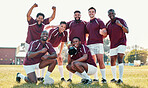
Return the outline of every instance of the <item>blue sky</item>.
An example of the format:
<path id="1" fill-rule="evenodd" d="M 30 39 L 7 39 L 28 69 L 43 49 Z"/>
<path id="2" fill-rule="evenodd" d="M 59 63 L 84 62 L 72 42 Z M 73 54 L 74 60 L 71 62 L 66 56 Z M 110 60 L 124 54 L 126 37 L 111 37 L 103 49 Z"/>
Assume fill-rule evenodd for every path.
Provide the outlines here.
<path id="1" fill-rule="evenodd" d="M 19 43 L 25 42 L 26 37 L 27 35 L 28 25 L 26 15 L 31 6 L 35 3 L 37 3 L 38 7 L 34 9 L 31 15 L 34 19 L 38 12 L 43 12 L 45 15 L 45 17 L 50 17 L 52 13 L 52 9 L 51 9 L 53 5 L 57 7 L 57 11 L 55 19 L 49 24 L 51 25 L 55 25 L 59 24 L 60 21 L 69 21 L 74 19 L 73 16 L 73 12 L 76 10 L 80 10 L 82 15 L 82 20 L 89 21 L 88 10 L 88 8 L 93 6 L 97 9 L 96 18 L 101 18 L 104 22 L 105 24 L 109 19 L 107 13 L 107 12 L 110 8 L 114 9 L 117 15 L 115 16 L 122 18 L 126 21 L 129 28 L 129 34 L 127 34 L 127 46 L 131 46 L 136 44 L 145 48 L 148 48 L 148 30 L 147 26 L 148 14 L 147 8 L 148 8 L 147 2 L 148 2 L 147 0 L 2 0 L 4 1 L 0 3 L 0 9 L 1 13 L 0 15 L 1 19 L 0 24 L 1 24 L 0 33 L 0 47 L 16 47 L 21 44 Z"/>

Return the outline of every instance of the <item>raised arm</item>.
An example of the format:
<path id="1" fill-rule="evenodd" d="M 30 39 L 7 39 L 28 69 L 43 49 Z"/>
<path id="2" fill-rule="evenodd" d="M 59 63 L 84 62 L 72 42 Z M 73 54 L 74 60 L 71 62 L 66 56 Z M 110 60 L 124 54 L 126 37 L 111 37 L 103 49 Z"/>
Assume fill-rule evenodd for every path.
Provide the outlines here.
<path id="1" fill-rule="evenodd" d="M 31 17 L 30 15 L 31 15 L 33 8 L 38 7 L 39 6 L 35 3 L 29 10 L 27 14 L 27 21 L 30 21 Z"/>
<path id="2" fill-rule="evenodd" d="M 49 22 L 51 22 L 55 17 L 56 11 L 56 7 L 54 5 L 53 8 L 52 6 L 53 12 L 50 18 L 49 17 Z"/>

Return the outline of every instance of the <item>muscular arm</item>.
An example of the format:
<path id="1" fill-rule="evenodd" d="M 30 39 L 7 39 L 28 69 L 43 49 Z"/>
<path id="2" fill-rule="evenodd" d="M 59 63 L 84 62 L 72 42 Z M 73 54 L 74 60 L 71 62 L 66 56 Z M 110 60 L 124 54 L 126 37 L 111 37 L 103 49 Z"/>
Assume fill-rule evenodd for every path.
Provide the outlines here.
<path id="1" fill-rule="evenodd" d="M 33 8 L 38 7 L 39 6 L 35 3 L 29 10 L 27 14 L 27 21 L 30 21 L 31 17 L 30 15 L 31 15 Z"/>
<path id="2" fill-rule="evenodd" d="M 83 56 L 76 60 L 75 61 L 83 62 L 83 61 L 87 60 L 88 55 L 86 54 L 83 55 Z"/>
<path id="3" fill-rule="evenodd" d="M 54 5 L 53 8 L 52 6 L 53 12 L 50 18 L 49 17 L 49 22 L 51 22 L 55 17 L 56 11 L 56 7 Z"/>
<path id="4" fill-rule="evenodd" d="M 48 51 L 47 50 L 46 48 L 42 48 L 44 49 L 34 52 L 29 51 L 28 54 L 28 58 L 32 58 L 40 54 L 40 53 L 44 53 Z"/>

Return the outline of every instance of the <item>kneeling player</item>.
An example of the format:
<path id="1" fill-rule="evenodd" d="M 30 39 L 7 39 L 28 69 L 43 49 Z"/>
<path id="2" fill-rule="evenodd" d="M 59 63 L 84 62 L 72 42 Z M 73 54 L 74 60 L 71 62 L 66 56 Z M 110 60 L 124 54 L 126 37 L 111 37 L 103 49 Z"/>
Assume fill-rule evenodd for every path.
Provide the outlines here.
<path id="1" fill-rule="evenodd" d="M 49 78 L 49 76 L 55 67 L 56 63 L 55 57 L 56 59 L 57 57 L 57 55 L 51 44 L 45 41 L 48 39 L 48 33 L 47 31 L 43 31 L 41 34 L 41 39 L 37 40 L 34 41 L 30 43 L 30 45 L 27 55 L 26 53 L 26 57 L 23 64 L 24 64 L 24 68 L 26 72 L 27 76 L 27 77 L 21 74 L 22 73 L 17 73 L 16 80 L 18 82 L 22 81 L 20 80 L 22 79 L 29 83 L 37 83 L 37 78 L 35 72 L 35 68 L 39 68 L 41 69 L 47 66 L 48 66 L 48 70 L 45 76 L 44 83 L 45 84 L 46 84 L 46 80 L 50 79 Z M 50 55 L 46 55 L 47 51 L 49 54 Z"/>
<path id="2" fill-rule="evenodd" d="M 75 47 L 76 48 L 74 53 L 73 54 L 74 55 L 69 55 L 72 54 L 72 53 L 70 51 L 71 46 L 69 49 L 68 62 L 67 69 L 73 73 L 74 73 L 82 78 L 82 83 L 87 84 L 91 84 L 92 82 L 92 81 L 88 75 L 92 75 L 96 73 L 97 69 L 97 67 L 93 59 L 92 60 L 92 56 L 90 52 L 88 47 L 82 44 L 81 45 L 81 41 L 80 38 L 76 37 L 74 37 L 72 41 L 72 47 Z"/>

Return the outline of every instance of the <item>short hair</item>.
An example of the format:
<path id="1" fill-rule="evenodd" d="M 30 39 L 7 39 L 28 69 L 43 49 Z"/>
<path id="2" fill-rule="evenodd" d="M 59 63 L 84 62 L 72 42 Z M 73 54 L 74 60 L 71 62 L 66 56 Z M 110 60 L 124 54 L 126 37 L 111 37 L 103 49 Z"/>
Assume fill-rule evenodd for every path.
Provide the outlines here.
<path id="1" fill-rule="evenodd" d="M 80 41 L 82 40 L 78 37 L 73 37 L 73 39 L 72 40 L 76 38 Z"/>
<path id="2" fill-rule="evenodd" d="M 62 24 L 66 24 L 66 22 L 65 21 L 61 21 L 60 24 L 61 25 Z"/>
<path id="3" fill-rule="evenodd" d="M 110 9 L 109 8 L 108 13 L 110 12 L 114 12 L 115 13 L 114 9 Z"/>
<path id="4" fill-rule="evenodd" d="M 39 13 L 35 16 L 37 17 L 41 15 L 41 17 L 42 15 L 44 20 L 45 15 L 43 13 Z"/>
<path id="5" fill-rule="evenodd" d="M 73 14 L 77 13 L 81 13 L 80 14 L 82 13 L 78 10 L 77 10 L 73 12 L 75 13 Z"/>
<path id="6" fill-rule="evenodd" d="M 94 9 L 96 13 L 96 9 L 94 7 L 90 7 L 88 10 L 89 12 L 90 9 Z"/>

